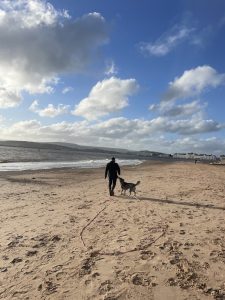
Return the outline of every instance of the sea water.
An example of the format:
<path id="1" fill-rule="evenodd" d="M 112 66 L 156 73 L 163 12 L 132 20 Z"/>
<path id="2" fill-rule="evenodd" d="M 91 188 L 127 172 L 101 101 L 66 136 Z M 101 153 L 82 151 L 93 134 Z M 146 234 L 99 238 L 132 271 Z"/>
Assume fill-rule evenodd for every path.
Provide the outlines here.
<path id="1" fill-rule="evenodd" d="M 87 151 L 68 149 L 40 148 L 14 147 L 0 146 L 0 172 L 7 171 L 13 171 L 36 170 L 46 169 L 61 168 L 97 168 L 105 166 L 106 164 L 113 155 L 112 153 L 99 153 L 96 151 Z M 136 165 L 141 163 L 142 161 L 135 157 L 125 157 L 118 157 L 117 162 L 121 165 Z"/>
<path id="2" fill-rule="evenodd" d="M 0 172 L 7 171 L 15 171 L 36 170 L 60 168 L 98 168 L 103 167 L 110 161 L 106 159 L 101 159 L 99 160 L 91 160 L 69 161 L 49 161 L 27 162 L 6 162 L 0 163 Z M 143 161 L 142 160 L 134 159 L 120 159 L 116 160 L 118 164 L 122 166 L 129 165 L 137 165 L 142 163 Z"/>

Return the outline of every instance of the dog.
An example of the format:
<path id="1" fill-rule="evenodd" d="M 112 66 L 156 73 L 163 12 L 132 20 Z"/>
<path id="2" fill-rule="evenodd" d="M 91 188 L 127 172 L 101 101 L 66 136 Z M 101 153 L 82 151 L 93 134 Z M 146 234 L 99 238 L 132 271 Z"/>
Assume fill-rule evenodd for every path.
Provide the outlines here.
<path id="1" fill-rule="evenodd" d="M 118 177 L 120 181 L 121 187 L 121 195 L 124 191 L 124 195 L 126 194 L 126 190 L 129 190 L 130 192 L 130 196 L 132 191 L 135 195 L 136 197 L 136 186 L 140 184 L 140 180 L 139 182 L 138 180 L 136 184 L 132 183 L 128 183 L 124 181 L 126 180 L 122 179 L 124 178 Z"/>

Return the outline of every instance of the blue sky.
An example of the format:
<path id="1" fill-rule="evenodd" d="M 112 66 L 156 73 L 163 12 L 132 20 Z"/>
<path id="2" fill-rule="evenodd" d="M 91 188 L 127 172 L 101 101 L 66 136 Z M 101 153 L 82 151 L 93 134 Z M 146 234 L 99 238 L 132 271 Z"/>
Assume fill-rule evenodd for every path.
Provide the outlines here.
<path id="1" fill-rule="evenodd" d="M 144 149 L 169 153 L 180 152 L 204 152 L 218 154 L 225 153 L 225 98 L 225 42 L 225 2 L 217 0 L 173 0 L 169 1 L 157 0 L 127 1 L 109 0 L 105 1 L 85 0 L 53 0 L 49 1 L 39 0 L 1 0 L 0 6 L 0 137 L 5 140 L 60 141 L 89 145 L 116 147 L 134 149 Z"/>

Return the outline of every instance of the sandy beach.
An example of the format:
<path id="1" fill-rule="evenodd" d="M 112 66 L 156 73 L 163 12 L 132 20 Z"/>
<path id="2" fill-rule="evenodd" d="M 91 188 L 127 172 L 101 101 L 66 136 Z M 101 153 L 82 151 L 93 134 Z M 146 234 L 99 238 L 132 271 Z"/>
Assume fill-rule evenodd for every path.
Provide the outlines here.
<path id="1" fill-rule="evenodd" d="M 225 225 L 224 221 L 225 209 L 225 166 L 218 166 L 180 162 L 172 163 L 149 162 L 135 167 L 122 167 L 122 177 L 131 182 L 142 181 L 137 188 L 137 198 L 120 195 L 120 186 L 117 182 L 115 197 L 108 197 L 107 182 L 104 178 L 104 168 L 80 170 L 70 169 L 0 174 L 0 207 L 0 299 L 108 299 L 188 300 L 201 299 L 225 299 Z"/>

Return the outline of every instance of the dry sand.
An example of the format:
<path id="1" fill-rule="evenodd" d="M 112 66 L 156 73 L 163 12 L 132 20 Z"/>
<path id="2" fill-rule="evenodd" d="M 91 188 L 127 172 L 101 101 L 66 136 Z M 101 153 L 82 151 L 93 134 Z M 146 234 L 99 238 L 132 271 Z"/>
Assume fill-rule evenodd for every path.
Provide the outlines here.
<path id="1" fill-rule="evenodd" d="M 0 174 L 1 195 L 0 200 L 0 299 L 69 299 L 73 300 L 88 299 L 142 299 L 166 300 L 225 299 L 225 225 L 224 221 L 225 209 L 225 167 L 190 163 L 158 163 L 154 162 L 134 167 L 122 167 L 122 174 L 125 179 L 132 182 L 141 181 L 137 195 L 138 199 L 120 195 L 118 183 L 115 197 L 109 197 L 103 169 L 91 170 L 59 170 L 35 172 Z"/>

